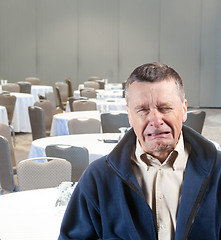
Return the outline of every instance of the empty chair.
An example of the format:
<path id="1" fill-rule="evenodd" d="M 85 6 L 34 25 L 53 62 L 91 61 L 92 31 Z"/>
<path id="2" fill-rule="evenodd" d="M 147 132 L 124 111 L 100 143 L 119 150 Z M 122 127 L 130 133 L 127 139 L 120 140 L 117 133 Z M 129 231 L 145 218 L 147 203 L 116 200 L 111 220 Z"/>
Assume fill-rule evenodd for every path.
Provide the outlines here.
<path id="1" fill-rule="evenodd" d="M 68 97 L 73 97 L 73 92 L 71 80 L 72 79 L 68 78 L 64 81 L 67 83 L 68 87 Z"/>
<path id="2" fill-rule="evenodd" d="M 14 112 L 16 101 L 16 96 L 10 95 L 0 94 L 0 105 L 5 106 L 7 111 L 8 119 L 8 123 L 11 131 L 13 135 L 14 145 L 15 147 L 15 134 L 13 126 L 11 125 Z"/>
<path id="3" fill-rule="evenodd" d="M 56 157 L 63 158 L 70 162 L 72 167 L 72 180 L 73 182 L 77 182 L 82 174 L 89 164 L 89 155 L 88 150 L 84 147 L 79 147 L 75 146 L 58 144 L 59 145 L 54 144 L 56 145 L 48 145 L 45 150 L 48 157 Z"/>
<path id="4" fill-rule="evenodd" d="M 36 77 L 29 77 L 24 79 L 26 80 L 24 81 L 29 82 L 33 85 L 40 85 L 40 79 Z"/>
<path id="5" fill-rule="evenodd" d="M 32 133 L 32 137 L 34 141 L 35 140 L 41 138 L 46 137 L 46 131 L 44 115 L 44 111 L 41 107 L 35 106 L 29 106 L 28 109 L 30 121 Z"/>
<path id="6" fill-rule="evenodd" d="M 22 93 L 26 93 L 30 94 L 31 92 L 31 85 L 33 85 L 29 82 L 22 81 L 24 82 L 20 81 L 22 82 L 18 82 L 18 84 L 20 87 L 20 92 Z"/>
<path id="7" fill-rule="evenodd" d="M 86 89 L 81 89 L 80 92 L 80 96 L 83 97 L 92 98 L 96 98 L 97 96 L 96 90 L 92 88 L 84 88 Z"/>
<path id="8" fill-rule="evenodd" d="M 77 100 L 72 103 L 73 109 L 75 111 L 84 111 L 97 110 L 97 106 L 96 102 L 95 102 L 88 100 Z"/>
<path id="9" fill-rule="evenodd" d="M 100 133 L 101 131 L 101 122 L 97 119 L 90 118 L 88 119 L 81 119 L 73 118 L 75 119 L 70 119 L 68 122 L 68 126 L 69 134 L 75 134 L 92 133 Z"/>
<path id="10" fill-rule="evenodd" d="M 56 101 L 54 92 L 46 92 L 45 95 L 45 99 L 50 101 L 55 109 L 56 107 Z"/>
<path id="11" fill-rule="evenodd" d="M 88 81 L 91 81 L 102 80 L 102 78 L 97 76 L 90 76 L 89 78 L 88 76 Z"/>
<path id="12" fill-rule="evenodd" d="M 128 118 L 128 114 L 126 113 L 102 113 L 101 116 L 101 124 L 103 133 L 115 133 L 120 132 L 119 128 L 124 127 L 125 127 L 129 128 L 130 126 Z"/>
<path id="13" fill-rule="evenodd" d="M 59 90 L 61 97 L 62 102 L 67 102 L 68 94 L 68 84 L 64 82 L 57 82 L 54 84 L 56 85 L 54 86 L 59 88 Z"/>
<path id="14" fill-rule="evenodd" d="M 33 158 L 24 160 L 19 162 L 17 168 L 17 172 L 18 188 L 20 191 L 36 189 L 49 188 L 60 186 L 61 182 L 71 182 L 71 163 L 64 159 L 58 158 L 40 157 L 42 158 Z M 43 161 L 41 162 L 35 162 L 38 161 Z"/>
<path id="15" fill-rule="evenodd" d="M 50 133 L 53 117 L 55 113 L 56 115 L 56 106 L 55 108 L 49 100 L 42 100 L 44 101 L 36 102 L 35 101 L 34 106 L 37 106 L 42 108 L 44 112 L 44 119 L 45 123 L 46 135 L 50 135 Z"/>
<path id="16" fill-rule="evenodd" d="M 187 119 L 184 123 L 184 125 L 188 126 L 195 130 L 196 131 L 201 134 L 202 132 L 203 126 L 205 121 L 206 113 L 205 111 L 189 111 L 191 112 L 187 112 Z"/>
<path id="17" fill-rule="evenodd" d="M 58 103 L 58 107 L 62 110 L 60 111 L 65 111 L 66 106 L 66 102 L 63 102 L 62 99 L 60 91 L 61 90 L 57 87 L 55 87 L 56 94 Z"/>
<path id="18" fill-rule="evenodd" d="M 13 192 L 17 189 L 16 188 L 13 171 L 12 162 L 10 154 L 10 151 L 8 142 L 6 138 L 2 136 L 0 136 L 0 153 L 1 151 L 0 158 L 0 178 L 1 192 L 4 193 L 5 191 L 8 192 Z"/>
<path id="19" fill-rule="evenodd" d="M 4 85 L 2 85 L 2 91 L 15 92 L 20 92 L 20 88 L 19 84 L 15 83 L 8 83 Z"/>
<path id="20" fill-rule="evenodd" d="M 94 81 L 88 81 L 84 82 L 84 88 L 88 88 L 99 89 L 100 87 L 99 83 Z"/>
<path id="21" fill-rule="evenodd" d="M 16 171 L 16 160 L 15 156 L 14 149 L 12 142 L 10 128 L 8 125 L 4 124 L 0 124 L 0 135 L 6 138 L 7 139 L 9 148 L 10 156 L 12 164 L 12 166 L 15 173 Z"/>
<path id="22" fill-rule="evenodd" d="M 73 102 L 77 100 L 87 100 L 87 98 L 85 97 L 81 97 L 77 98 L 73 97 L 68 97 L 69 107 L 70 105 L 70 111 L 73 112 L 74 111 L 73 106 Z"/>

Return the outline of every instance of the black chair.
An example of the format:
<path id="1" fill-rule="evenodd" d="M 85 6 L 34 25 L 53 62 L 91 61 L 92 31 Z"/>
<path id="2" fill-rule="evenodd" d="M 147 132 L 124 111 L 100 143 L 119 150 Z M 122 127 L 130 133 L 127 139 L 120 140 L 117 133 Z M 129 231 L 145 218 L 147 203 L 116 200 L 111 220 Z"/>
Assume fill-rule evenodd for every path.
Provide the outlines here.
<path id="1" fill-rule="evenodd" d="M 119 128 L 124 127 L 129 128 L 130 126 L 128 118 L 128 114 L 126 113 L 111 113 L 107 112 L 109 113 L 102 113 L 101 116 L 101 121 L 102 129 L 103 133 L 116 133 L 120 132 Z"/>
<path id="2" fill-rule="evenodd" d="M 196 131 L 201 134 L 202 132 L 203 126 L 205 121 L 206 113 L 205 111 L 195 110 L 197 111 L 193 111 L 187 112 L 187 119 L 184 123 L 184 125 L 188 126 L 195 130 Z"/>
<path id="3" fill-rule="evenodd" d="M 35 106 L 29 106 L 28 109 L 30 121 L 32 133 L 32 136 L 33 140 L 46 137 L 46 129 L 45 124 L 44 111 L 41 107 Z"/>

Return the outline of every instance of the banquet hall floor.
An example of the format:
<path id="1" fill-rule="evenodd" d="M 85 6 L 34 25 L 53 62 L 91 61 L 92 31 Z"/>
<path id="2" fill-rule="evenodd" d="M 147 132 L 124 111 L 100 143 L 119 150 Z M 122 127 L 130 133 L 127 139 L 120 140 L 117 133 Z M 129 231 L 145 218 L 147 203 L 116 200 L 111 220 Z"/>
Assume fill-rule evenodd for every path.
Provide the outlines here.
<path id="1" fill-rule="evenodd" d="M 202 135 L 211 140 L 215 141 L 219 144 L 221 145 L 221 109 L 201 109 L 206 111 L 206 117 L 202 133 Z M 15 153 L 16 161 L 17 163 L 22 160 L 27 159 L 30 150 L 32 139 L 32 135 L 29 133 L 17 133 L 16 136 L 16 140 Z"/>

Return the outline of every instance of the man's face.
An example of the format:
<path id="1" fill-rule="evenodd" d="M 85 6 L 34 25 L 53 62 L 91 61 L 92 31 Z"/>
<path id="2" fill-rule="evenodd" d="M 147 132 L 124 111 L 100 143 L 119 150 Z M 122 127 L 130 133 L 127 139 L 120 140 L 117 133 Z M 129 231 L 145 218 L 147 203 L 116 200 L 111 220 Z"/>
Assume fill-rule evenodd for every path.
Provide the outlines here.
<path id="1" fill-rule="evenodd" d="M 175 147 L 178 141 L 182 127 L 182 123 L 187 119 L 187 100 L 182 101 L 179 95 L 176 84 L 173 80 L 164 80 L 156 83 L 142 82 L 134 82 L 130 84 L 128 89 L 129 97 L 127 108 L 130 123 L 133 128 L 143 150 L 148 153 L 157 158 L 162 162 L 165 160 L 168 155 Z"/>

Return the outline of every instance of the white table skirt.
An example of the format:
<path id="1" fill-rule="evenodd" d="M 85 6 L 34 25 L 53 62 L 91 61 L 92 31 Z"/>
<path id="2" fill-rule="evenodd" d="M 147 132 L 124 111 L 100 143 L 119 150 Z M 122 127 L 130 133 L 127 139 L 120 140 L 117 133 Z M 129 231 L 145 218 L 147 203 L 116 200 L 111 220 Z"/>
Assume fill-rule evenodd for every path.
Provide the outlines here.
<path id="1" fill-rule="evenodd" d="M 37 102 L 35 101 L 39 101 L 38 93 L 39 94 L 43 96 L 45 96 L 45 93 L 52 92 L 53 92 L 53 88 L 52 86 L 36 85 L 32 85 L 31 88 L 31 93 L 34 97 L 34 101 Z"/>
<path id="2" fill-rule="evenodd" d="M 57 188 L 48 188 L 50 189 L 45 189 L 26 191 L 7 194 L 0 196 L 0 239 L 5 240 L 57 240 L 59 235 L 60 227 L 65 209 L 67 207 L 55 207 L 55 204 L 60 192 Z"/>
<path id="3" fill-rule="evenodd" d="M 97 134 L 79 134 L 62 136 L 50 137 L 38 139 L 33 141 L 31 147 L 29 154 L 29 158 L 38 157 L 44 157 L 46 156 L 45 149 L 47 145 L 54 144 L 64 144 L 76 146 L 82 146 L 87 148 L 89 152 L 89 163 L 111 152 L 116 145 L 118 143 L 107 143 L 103 142 L 103 138 L 104 139 L 118 140 L 120 134 L 118 133 L 99 133 Z"/>
<path id="4" fill-rule="evenodd" d="M 54 115 L 52 123 L 50 135 L 53 136 L 58 136 L 67 135 L 69 134 L 68 127 L 68 122 L 70 119 L 77 118 L 94 118 L 100 120 L 100 115 L 99 111 L 78 111 L 74 112 L 64 113 L 56 114 Z"/>
<path id="5" fill-rule="evenodd" d="M 0 123 L 8 125 L 8 117 L 6 108 L 4 106 L 0 106 Z"/>
<path id="6" fill-rule="evenodd" d="M 16 102 L 13 116 L 11 125 L 14 127 L 14 131 L 17 132 L 31 132 L 31 128 L 28 111 L 28 107 L 34 105 L 34 98 L 32 94 L 20 93 L 15 93 L 13 92 L 9 94 L 16 96 Z"/>

